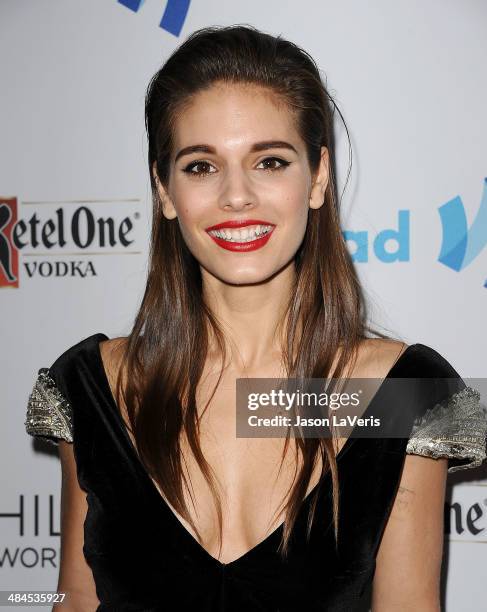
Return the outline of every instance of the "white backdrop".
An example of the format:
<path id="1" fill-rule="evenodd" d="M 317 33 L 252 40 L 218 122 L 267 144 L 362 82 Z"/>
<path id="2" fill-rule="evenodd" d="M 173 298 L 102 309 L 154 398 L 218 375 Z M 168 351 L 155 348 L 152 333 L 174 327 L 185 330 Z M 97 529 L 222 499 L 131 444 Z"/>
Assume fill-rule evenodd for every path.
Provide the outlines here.
<path id="1" fill-rule="evenodd" d="M 481 0 L 395 0 L 339 0 L 262 1 L 230 2 L 208 0 L 191 2 L 178 37 L 171 15 L 175 2 L 148 0 L 136 11 L 115 0 L 1 0 L 0 9 L 1 98 L 0 205 L 12 218 L 0 232 L 11 256 L 11 282 L 0 263 L 2 430 L 0 453 L 2 492 L 0 503 L 0 589 L 55 589 L 58 571 L 60 468 L 55 450 L 49 455 L 24 433 L 25 406 L 38 368 L 49 365 L 67 348 L 96 331 L 112 336 L 127 335 L 144 287 L 151 208 L 143 114 L 145 89 L 150 78 L 171 52 L 192 31 L 205 25 L 247 23 L 298 42 L 316 58 L 349 128 L 353 147 L 353 171 L 343 199 L 343 224 L 353 254 L 361 242 L 357 264 L 371 307 L 372 320 L 410 343 L 421 342 L 438 350 L 465 377 L 486 377 L 487 235 L 487 195 L 482 199 L 487 168 L 487 82 L 485 78 L 487 4 Z M 487 609 L 487 469 L 450 474 L 445 512 L 452 522 L 445 543 L 445 611 L 456 612 Z M 465 215 L 470 262 L 445 265 L 439 259 L 443 243 L 463 237 L 461 223 L 441 225 L 440 207 L 458 198 L 448 206 Z M 90 219 L 112 217 L 114 242 L 86 234 Z M 342 125 L 337 125 L 341 189 L 348 165 L 348 143 Z M 377 236 L 385 230 L 399 230 L 399 238 L 373 248 Z M 79 220 L 80 240 L 74 243 L 69 228 Z M 60 246 L 59 225 L 63 217 L 66 242 Z M 167 4 L 165 27 L 159 25 Z M 18 241 L 10 230 L 15 222 Z"/>

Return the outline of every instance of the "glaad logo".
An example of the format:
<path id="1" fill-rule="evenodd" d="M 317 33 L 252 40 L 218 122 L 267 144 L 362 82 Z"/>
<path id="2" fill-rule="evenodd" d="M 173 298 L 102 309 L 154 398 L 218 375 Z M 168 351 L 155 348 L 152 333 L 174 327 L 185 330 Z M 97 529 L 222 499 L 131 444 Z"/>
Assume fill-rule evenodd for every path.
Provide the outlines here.
<path id="1" fill-rule="evenodd" d="M 398 210 L 398 229 L 384 229 L 378 233 L 373 242 L 373 250 L 376 257 L 381 261 L 385 263 L 390 263 L 398 261 L 409 261 L 410 257 L 409 245 L 410 243 L 410 210 Z M 346 241 L 353 241 L 357 247 L 352 255 L 353 261 L 361 263 L 369 261 L 369 231 L 353 231 L 347 230 L 342 233 Z M 393 251 L 385 249 L 387 241 L 394 241 L 397 246 Z"/>
<path id="2" fill-rule="evenodd" d="M 166 3 L 166 7 L 159 25 L 161 28 L 175 36 L 179 36 L 189 10 L 190 0 L 168 0 Z M 143 4 L 145 0 L 118 0 L 118 3 L 128 8 L 134 12 L 137 12 Z"/>
<path id="3" fill-rule="evenodd" d="M 479 254 L 487 244 L 487 178 L 484 178 L 483 191 L 479 209 L 470 228 L 468 228 L 465 210 L 461 197 L 457 196 L 443 205 L 439 209 L 443 234 L 441 250 L 438 261 L 455 271 L 459 272 L 469 265 Z M 487 279 L 483 285 L 487 288 Z"/>
<path id="4" fill-rule="evenodd" d="M 0 196 L 0 287 L 19 288 L 19 260 L 22 252 L 23 268 L 28 277 L 78 277 L 97 276 L 95 261 L 100 255 L 140 255 L 141 251 L 132 249 L 139 240 L 137 222 L 140 218 L 139 199 L 54 202 L 22 202 L 32 213 L 26 218 L 19 218 L 17 197 L 7 198 Z M 101 207 L 103 214 L 97 214 L 97 207 Z M 33 212 L 31 206 L 35 206 Z"/>
<path id="5" fill-rule="evenodd" d="M 487 245 L 487 177 L 483 183 L 483 193 L 478 211 L 469 229 L 465 209 L 461 198 L 457 196 L 438 208 L 440 214 L 442 229 L 442 241 L 441 250 L 438 261 L 455 271 L 461 271 L 473 261 Z M 384 229 L 377 234 L 372 244 L 372 251 L 376 258 L 385 263 L 401 262 L 410 261 L 410 210 L 398 210 L 398 229 Z M 345 240 L 355 244 L 355 251 L 350 251 L 353 261 L 360 263 L 368 262 L 371 255 L 369 244 L 369 230 L 355 231 L 342 231 Z M 386 251 L 386 245 L 388 241 L 396 245 L 393 251 L 390 246 Z M 487 288 L 487 278 L 483 286 Z"/>

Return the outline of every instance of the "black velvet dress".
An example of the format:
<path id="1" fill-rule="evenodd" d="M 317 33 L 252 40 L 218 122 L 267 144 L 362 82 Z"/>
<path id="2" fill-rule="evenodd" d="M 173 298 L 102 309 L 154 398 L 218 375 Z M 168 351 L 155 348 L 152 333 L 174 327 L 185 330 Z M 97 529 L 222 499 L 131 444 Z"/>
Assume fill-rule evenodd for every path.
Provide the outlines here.
<path id="1" fill-rule="evenodd" d="M 478 394 L 465 384 L 450 364 L 435 350 L 423 344 L 409 345 L 385 377 L 451 377 L 457 384 L 448 397 L 433 398 L 443 403 L 442 416 L 437 416 L 434 436 L 427 442 L 415 435 L 408 438 L 349 438 L 337 457 L 341 493 L 339 546 L 336 550 L 333 534 L 330 479 L 328 471 L 304 500 L 291 538 L 289 555 L 284 561 L 276 551 L 282 535 L 282 524 L 260 543 L 234 561 L 224 564 L 209 554 L 185 528 L 161 496 L 139 459 L 114 400 L 101 359 L 99 343 L 108 337 L 98 332 L 66 350 L 51 367 L 40 369 L 28 403 L 26 432 L 56 443 L 61 438 L 73 443 L 79 484 L 87 493 L 88 510 L 84 526 L 84 555 L 92 570 L 101 611 L 281 612 L 315 611 L 344 612 L 368 609 L 377 551 L 398 487 L 406 453 L 448 457 L 449 472 L 480 465 L 485 458 L 486 416 Z M 310 539 L 306 538 L 307 509 L 316 495 L 318 501 Z M 463 419 L 461 435 L 451 435 L 451 418 L 445 423 L 445 409 Z"/>

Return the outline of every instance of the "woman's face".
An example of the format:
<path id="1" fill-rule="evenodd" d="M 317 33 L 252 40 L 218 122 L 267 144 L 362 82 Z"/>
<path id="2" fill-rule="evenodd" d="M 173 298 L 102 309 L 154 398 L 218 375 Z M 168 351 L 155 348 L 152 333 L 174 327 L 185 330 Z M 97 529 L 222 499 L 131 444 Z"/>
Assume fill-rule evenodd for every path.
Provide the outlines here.
<path id="1" fill-rule="evenodd" d="M 289 107 L 268 90 L 254 85 L 216 84 L 209 89 L 196 94 L 176 119 L 174 133 L 174 146 L 171 158 L 168 182 L 165 188 L 157 181 L 165 218 L 178 220 L 184 240 L 204 271 L 226 283 L 239 285 L 264 281 L 287 266 L 293 259 L 304 237 L 309 207 L 318 208 L 322 205 L 328 178 L 328 150 L 323 146 L 320 167 L 313 177 L 307 159 L 305 144 L 295 126 L 295 116 Z M 238 229 L 240 223 L 249 221 L 250 225 Z M 209 228 L 222 225 L 217 234 Z M 152 172 L 157 179 L 155 164 Z"/>

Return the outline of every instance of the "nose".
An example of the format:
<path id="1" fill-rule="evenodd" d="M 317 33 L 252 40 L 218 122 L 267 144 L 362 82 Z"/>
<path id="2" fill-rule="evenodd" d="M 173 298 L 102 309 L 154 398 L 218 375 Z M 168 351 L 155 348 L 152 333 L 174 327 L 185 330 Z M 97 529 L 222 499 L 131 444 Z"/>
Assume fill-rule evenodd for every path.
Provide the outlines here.
<path id="1" fill-rule="evenodd" d="M 241 210 L 247 208 L 253 208 L 256 204 L 257 200 L 256 195 L 250 183 L 250 179 L 242 168 L 227 168 L 224 179 L 221 184 L 221 188 L 219 196 L 219 206 L 225 210 Z"/>

